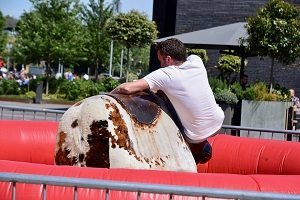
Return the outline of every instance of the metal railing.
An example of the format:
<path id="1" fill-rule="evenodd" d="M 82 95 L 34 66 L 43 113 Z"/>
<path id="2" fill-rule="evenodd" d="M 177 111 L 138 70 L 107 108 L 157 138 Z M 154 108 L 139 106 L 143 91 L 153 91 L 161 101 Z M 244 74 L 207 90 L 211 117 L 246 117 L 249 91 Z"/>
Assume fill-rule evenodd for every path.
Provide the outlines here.
<path id="1" fill-rule="evenodd" d="M 223 125 L 219 133 L 224 133 L 233 135 L 237 136 L 273 139 L 289 141 L 300 141 L 300 130 L 292 131 L 294 130 L 281 130 L 262 128 L 245 127 L 228 125 Z M 0 119 L 11 120 L 44 120 L 59 121 L 63 114 L 64 114 L 65 110 L 46 109 L 30 108 L 15 106 L 8 106 L 0 105 Z"/>
<path id="2" fill-rule="evenodd" d="M 43 185 L 42 199 L 46 200 L 47 194 L 47 185 L 66 187 L 73 187 L 73 199 L 77 200 L 78 194 L 77 188 L 85 188 L 105 190 L 105 199 L 108 200 L 110 196 L 109 195 L 111 191 L 116 191 L 137 192 L 137 200 L 139 200 L 142 193 L 168 194 L 170 200 L 176 195 L 181 196 L 202 197 L 202 199 L 211 198 L 241 199 L 254 200 L 265 200 L 269 199 L 276 200 L 300 200 L 300 194 L 270 193 L 272 192 L 262 192 L 239 190 L 231 190 L 211 188 L 190 186 L 178 186 L 163 184 L 150 184 L 135 182 L 128 182 L 105 180 L 100 180 L 84 178 L 74 178 L 55 176 L 49 176 L 29 174 L 11 173 L 0 173 L 0 182 L 12 182 L 12 195 L 11 199 L 13 200 L 17 199 L 16 192 L 17 183 L 39 184 Z"/>
<path id="3" fill-rule="evenodd" d="M 15 106 L 7 106 L 1 105 L 0 108 L 0 119 L 13 120 L 45 120 L 58 121 L 64 113 L 66 111 L 62 110 L 44 109 L 34 108 L 30 108 Z"/>
<path id="4" fill-rule="evenodd" d="M 232 135 L 246 137 L 262 138 L 267 139 L 273 139 L 289 141 L 300 141 L 300 131 L 292 130 L 284 130 L 272 129 L 262 128 L 246 127 L 227 125 L 222 125 L 222 130 L 221 128 L 220 133 L 230 134 Z"/>

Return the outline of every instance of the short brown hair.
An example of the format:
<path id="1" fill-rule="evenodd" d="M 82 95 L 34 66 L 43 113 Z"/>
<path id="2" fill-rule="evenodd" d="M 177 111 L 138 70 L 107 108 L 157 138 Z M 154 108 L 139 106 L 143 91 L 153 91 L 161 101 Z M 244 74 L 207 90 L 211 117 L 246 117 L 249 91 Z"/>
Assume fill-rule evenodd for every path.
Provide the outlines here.
<path id="1" fill-rule="evenodd" d="M 178 61 L 182 61 L 182 62 L 186 61 L 186 48 L 184 44 L 179 40 L 175 38 L 171 38 L 164 41 L 159 42 L 156 46 L 156 51 L 159 51 L 162 56 L 169 56 L 173 59 Z"/>

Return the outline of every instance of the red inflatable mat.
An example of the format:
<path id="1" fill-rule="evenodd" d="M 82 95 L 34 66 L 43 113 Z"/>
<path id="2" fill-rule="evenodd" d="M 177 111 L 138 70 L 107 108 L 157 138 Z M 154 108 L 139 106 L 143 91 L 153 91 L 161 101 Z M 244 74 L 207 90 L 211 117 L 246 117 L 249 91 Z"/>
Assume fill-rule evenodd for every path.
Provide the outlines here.
<path id="1" fill-rule="evenodd" d="M 0 172 L 9 172 L 44 175 L 84 178 L 90 178 L 102 180 L 111 180 L 159 184 L 208 187 L 210 188 L 231 189 L 257 191 L 290 193 L 295 194 L 300 194 L 300 175 L 283 176 L 279 175 L 248 175 L 226 174 L 214 174 L 208 173 L 206 174 L 162 171 L 122 169 L 85 168 L 66 166 L 59 166 L 27 163 L 12 161 L 0 161 Z M 16 195 L 23 200 L 30 200 L 41 199 L 42 193 L 42 185 L 25 184 L 17 183 Z M 73 199 L 73 189 L 69 187 L 47 186 L 47 199 L 53 200 L 60 199 Z M 104 199 L 105 190 L 87 189 L 78 188 L 78 199 Z M 136 199 L 138 195 L 134 192 L 129 192 L 114 191 L 110 192 L 110 199 Z M 0 199 L 6 200 L 11 198 L 11 194 L 12 188 L 10 183 L 0 183 Z M 142 194 L 140 199 L 165 199 L 168 195 L 150 194 Z M 174 199 L 182 199 L 179 196 Z"/>
<path id="2" fill-rule="evenodd" d="M 299 157 L 300 153 L 300 143 L 265 139 L 259 139 L 238 137 L 220 134 L 209 139 L 213 149 L 212 158 L 207 164 L 198 164 L 198 172 L 215 173 L 253 174 L 264 174 L 287 175 L 300 175 L 300 161 Z"/>
<path id="3" fill-rule="evenodd" d="M 28 162 L 46 164 L 54 164 L 55 139 L 58 126 L 58 122 L 42 121 L 28 121 L 6 120 L 0 120 L 0 160 L 8 160 Z"/>

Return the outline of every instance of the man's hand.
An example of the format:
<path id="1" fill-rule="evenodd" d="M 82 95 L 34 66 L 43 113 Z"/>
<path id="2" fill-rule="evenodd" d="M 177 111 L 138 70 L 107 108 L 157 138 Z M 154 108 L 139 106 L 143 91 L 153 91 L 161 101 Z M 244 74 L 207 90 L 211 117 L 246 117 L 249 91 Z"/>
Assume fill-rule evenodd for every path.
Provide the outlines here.
<path id="1" fill-rule="evenodd" d="M 118 86 L 113 90 L 109 93 L 116 94 L 129 94 L 129 92 L 127 88 L 127 83 L 124 83 Z"/>
<path id="2" fill-rule="evenodd" d="M 120 85 L 110 92 L 110 93 L 115 94 L 132 94 L 149 89 L 148 83 L 143 79 L 141 79 L 131 82 L 124 83 Z"/>

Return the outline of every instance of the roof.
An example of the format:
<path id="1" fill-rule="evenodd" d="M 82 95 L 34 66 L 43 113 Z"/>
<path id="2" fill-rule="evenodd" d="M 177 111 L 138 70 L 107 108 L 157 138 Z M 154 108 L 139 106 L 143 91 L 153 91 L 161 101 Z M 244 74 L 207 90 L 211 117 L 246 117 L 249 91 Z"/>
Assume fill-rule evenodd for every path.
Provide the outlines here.
<path id="1" fill-rule="evenodd" d="M 190 32 L 166 37 L 155 40 L 155 42 L 159 42 L 171 38 L 176 38 L 182 41 L 187 47 L 192 48 L 216 49 L 222 50 L 229 49 L 236 49 L 240 48 L 240 38 L 247 38 L 248 36 L 245 26 L 247 24 L 244 22 L 235 23 L 216 27 Z"/>

